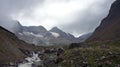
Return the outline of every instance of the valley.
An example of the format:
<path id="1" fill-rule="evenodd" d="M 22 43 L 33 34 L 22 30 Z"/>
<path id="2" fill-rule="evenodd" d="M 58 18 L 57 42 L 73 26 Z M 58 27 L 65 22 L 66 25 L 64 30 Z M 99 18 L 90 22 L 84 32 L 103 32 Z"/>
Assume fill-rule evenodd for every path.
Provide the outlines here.
<path id="1" fill-rule="evenodd" d="M 70 33 L 65 32 L 61 29 L 57 27 L 54 27 L 49 30 L 48 30 L 42 26 L 25 26 L 21 25 L 19 21 L 14 21 L 10 29 L 7 25 L 1 24 L 0 27 L 0 67 L 120 67 L 120 0 L 116 0 L 111 6 L 111 7 L 107 16 L 101 21 L 100 25 L 96 28 L 94 32 L 91 32 L 83 34 L 82 36 L 76 37 Z"/>

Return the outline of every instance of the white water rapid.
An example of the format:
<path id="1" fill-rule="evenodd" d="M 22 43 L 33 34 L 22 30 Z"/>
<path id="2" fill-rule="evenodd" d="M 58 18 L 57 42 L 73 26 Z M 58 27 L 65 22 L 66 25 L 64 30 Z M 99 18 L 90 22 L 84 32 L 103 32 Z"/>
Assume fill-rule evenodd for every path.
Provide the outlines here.
<path id="1" fill-rule="evenodd" d="M 25 62 L 21 63 L 17 66 L 20 67 L 36 67 L 36 65 L 40 64 L 41 60 L 38 56 L 38 54 L 33 53 L 33 56 L 32 57 L 28 57 L 24 59 L 28 62 Z"/>

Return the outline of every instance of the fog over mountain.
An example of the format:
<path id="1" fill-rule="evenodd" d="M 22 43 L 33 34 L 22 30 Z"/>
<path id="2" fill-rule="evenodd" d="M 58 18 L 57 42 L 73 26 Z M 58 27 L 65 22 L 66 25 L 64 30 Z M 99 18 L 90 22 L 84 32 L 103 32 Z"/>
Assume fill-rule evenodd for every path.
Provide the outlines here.
<path id="1" fill-rule="evenodd" d="M 11 20 L 16 20 L 20 21 L 21 24 L 25 26 L 36 26 L 41 25 L 48 29 L 48 30 L 55 26 L 56 26 L 65 31 L 73 34 L 76 36 L 93 31 L 98 26 L 100 22 L 108 13 L 110 7 L 114 0 L 80 0 L 0 0 L 0 25 L 5 27 L 10 30 L 13 31 L 12 28 L 14 22 Z"/>
<path id="2" fill-rule="evenodd" d="M 13 27 L 13 29 L 17 29 L 16 30 L 12 30 L 13 33 L 20 39 L 28 43 L 38 45 L 38 46 L 45 45 L 43 46 L 47 45 L 45 46 L 50 45 L 58 45 L 62 44 L 65 45 L 69 45 L 69 44 L 74 42 L 77 43 L 81 41 L 77 38 L 76 38 L 71 34 L 63 31 L 56 27 L 54 27 L 50 30 L 45 29 L 43 26 L 23 26 L 18 22 L 16 22 Z"/>

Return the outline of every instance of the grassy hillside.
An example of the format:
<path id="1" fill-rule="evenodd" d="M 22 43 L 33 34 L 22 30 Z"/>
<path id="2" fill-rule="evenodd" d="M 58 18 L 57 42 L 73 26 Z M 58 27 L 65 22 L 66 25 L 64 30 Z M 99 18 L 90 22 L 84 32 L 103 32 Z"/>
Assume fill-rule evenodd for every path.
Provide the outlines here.
<path id="1" fill-rule="evenodd" d="M 120 41 L 106 41 L 102 42 L 95 42 L 87 43 L 87 47 L 83 47 L 79 46 L 81 47 L 69 48 L 71 49 L 67 48 L 63 48 L 65 49 L 64 52 L 64 53 L 59 56 L 56 55 L 56 53 L 49 53 L 44 55 L 47 56 L 47 59 L 50 59 L 51 55 L 53 60 L 57 58 L 60 58 L 58 59 L 62 58 L 63 60 L 58 63 L 53 63 L 55 62 L 53 61 L 49 61 L 52 63 L 42 66 L 38 66 L 41 67 L 59 67 L 57 66 L 64 67 L 119 67 L 120 65 L 120 48 L 119 50 L 120 46 Z M 57 47 L 55 48 L 60 48 L 58 47 Z M 56 60 L 54 61 L 56 62 Z"/>

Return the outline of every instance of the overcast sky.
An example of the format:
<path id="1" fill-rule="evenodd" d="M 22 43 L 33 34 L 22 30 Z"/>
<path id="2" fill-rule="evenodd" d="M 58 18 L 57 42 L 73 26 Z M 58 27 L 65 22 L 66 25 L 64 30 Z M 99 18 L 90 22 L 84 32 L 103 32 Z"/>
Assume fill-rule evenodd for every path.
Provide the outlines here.
<path id="1" fill-rule="evenodd" d="M 48 29 L 48 30 L 55 26 L 56 26 L 61 29 L 67 32 L 74 34 L 76 36 L 78 36 L 82 34 L 94 31 L 94 30 L 99 24 L 102 19 L 107 16 L 108 13 L 111 5 L 115 0 L 0 0 L 0 21 L 6 21 L 4 22 L 0 22 L 0 24 L 12 24 L 12 22 L 8 22 L 7 20 L 12 20 L 10 19 L 19 20 L 22 25 L 27 26 L 37 26 L 41 25 Z"/>

